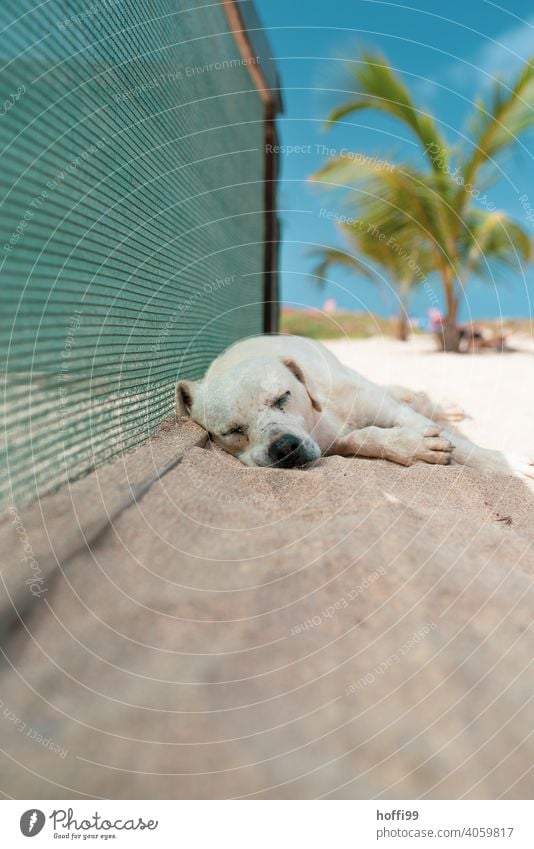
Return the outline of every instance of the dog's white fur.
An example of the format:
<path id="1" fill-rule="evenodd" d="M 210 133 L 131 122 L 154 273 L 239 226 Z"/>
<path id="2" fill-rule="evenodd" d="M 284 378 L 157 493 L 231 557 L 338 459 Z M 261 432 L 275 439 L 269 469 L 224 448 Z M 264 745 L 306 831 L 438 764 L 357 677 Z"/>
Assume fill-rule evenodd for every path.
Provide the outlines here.
<path id="1" fill-rule="evenodd" d="M 318 342 L 300 337 L 271 335 L 254 337 L 236 343 L 213 362 L 201 382 L 180 381 L 177 385 L 177 413 L 189 416 L 208 431 L 217 444 L 249 466 L 301 466 L 323 455 L 356 456 L 385 459 L 407 466 L 419 461 L 436 464 L 461 463 L 488 473 L 512 474 L 524 478 L 534 479 L 534 463 L 528 459 L 482 448 L 444 430 L 435 421 L 458 418 L 458 412 L 433 406 L 426 397 L 402 388 L 378 386 L 344 365 L 325 347 Z"/>

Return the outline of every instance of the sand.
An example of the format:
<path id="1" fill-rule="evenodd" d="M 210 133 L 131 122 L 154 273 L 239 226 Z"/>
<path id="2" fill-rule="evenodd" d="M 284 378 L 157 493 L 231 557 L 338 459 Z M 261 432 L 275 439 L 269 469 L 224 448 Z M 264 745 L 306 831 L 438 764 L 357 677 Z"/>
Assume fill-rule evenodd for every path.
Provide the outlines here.
<path id="1" fill-rule="evenodd" d="M 417 465 L 407 469 L 382 461 L 331 457 L 306 471 L 252 470 L 212 447 L 196 425 L 171 422 L 145 446 L 18 515 L 42 571 L 44 594 L 32 598 L 23 580 L 28 569 L 12 518 L 0 527 L 6 590 L 0 600 L 4 662 L 0 677 L 0 791 L 16 798 L 530 798 L 532 794 L 532 586 L 534 574 L 533 496 L 516 479 L 485 476 L 467 468 Z M 385 339 L 330 343 L 339 356 L 378 381 L 401 383 L 462 403 L 473 417 L 459 426 L 466 434 L 489 446 L 532 452 L 532 353 L 462 357 L 432 354 L 420 338 L 406 346 Z"/>

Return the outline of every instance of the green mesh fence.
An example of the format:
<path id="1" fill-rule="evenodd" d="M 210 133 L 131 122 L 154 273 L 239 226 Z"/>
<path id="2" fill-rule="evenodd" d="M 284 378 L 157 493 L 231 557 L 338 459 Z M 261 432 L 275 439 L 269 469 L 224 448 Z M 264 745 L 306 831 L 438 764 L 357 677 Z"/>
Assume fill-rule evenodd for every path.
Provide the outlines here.
<path id="1" fill-rule="evenodd" d="M 217 353 L 237 338 L 262 331 L 264 146 L 263 105 L 251 79 L 247 62 L 241 59 L 220 4 L 203 5 L 195 0 L 91 0 L 32 0 L 3 0 L 0 9 L 0 146 L 1 154 L 0 269 L 2 293 L 0 336 L 4 357 L 5 463 L 2 503 L 23 503 L 146 439 L 173 407 L 173 385 L 178 377 L 199 377 Z"/>

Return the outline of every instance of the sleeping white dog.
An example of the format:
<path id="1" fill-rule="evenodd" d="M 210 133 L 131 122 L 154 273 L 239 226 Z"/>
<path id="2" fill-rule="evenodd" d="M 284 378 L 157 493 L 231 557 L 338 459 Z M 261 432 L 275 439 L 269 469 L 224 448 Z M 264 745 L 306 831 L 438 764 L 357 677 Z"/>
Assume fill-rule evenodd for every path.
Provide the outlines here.
<path id="1" fill-rule="evenodd" d="M 294 336 L 256 336 L 236 343 L 214 361 L 201 382 L 179 381 L 176 391 L 177 414 L 191 418 L 209 432 L 214 442 L 249 466 L 267 466 L 281 468 L 303 467 L 323 455 L 355 456 L 386 459 L 407 466 L 419 461 L 436 464 L 455 462 L 471 466 L 487 473 L 513 474 L 523 478 L 534 478 L 534 463 L 528 459 L 478 447 L 463 438 L 448 433 L 435 423 L 456 415 L 431 404 L 426 397 L 401 388 L 377 386 L 343 364 L 325 347 L 316 341 Z"/>

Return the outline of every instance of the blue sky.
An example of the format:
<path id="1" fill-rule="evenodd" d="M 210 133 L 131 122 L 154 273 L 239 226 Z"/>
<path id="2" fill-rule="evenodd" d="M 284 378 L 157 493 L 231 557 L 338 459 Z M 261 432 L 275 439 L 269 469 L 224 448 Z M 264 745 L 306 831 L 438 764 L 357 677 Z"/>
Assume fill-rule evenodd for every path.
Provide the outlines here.
<path id="1" fill-rule="evenodd" d="M 475 97 L 490 88 L 492 76 L 511 78 L 526 57 L 534 52 L 534 7 L 531 0 L 506 0 L 506 8 L 484 0 L 412 0 L 405 5 L 381 0 L 306 0 L 256 0 L 256 6 L 267 31 L 282 81 L 285 111 L 279 118 L 280 142 L 287 146 L 304 146 L 305 152 L 282 155 L 279 194 L 283 232 L 281 259 L 282 298 L 285 303 L 322 306 L 326 298 L 334 297 L 339 307 L 388 315 L 392 302 L 372 284 L 336 268 L 330 275 L 335 281 L 320 289 L 309 274 L 312 263 L 307 253 L 315 244 L 342 245 L 335 226 L 320 216 L 320 209 L 340 210 L 339 198 L 309 185 L 306 179 L 325 159 L 320 147 L 345 148 L 379 157 L 409 158 L 418 150 L 405 127 L 367 110 L 351 116 L 346 123 L 325 132 L 322 123 L 331 106 L 346 100 L 346 60 L 355 59 L 362 47 L 378 48 L 401 73 L 418 103 L 431 109 L 449 143 L 462 135 Z M 468 285 L 462 317 L 530 316 L 534 306 L 534 272 L 511 273 L 487 285 L 475 280 Z M 528 222 L 519 199 L 526 192 L 534 208 L 534 133 L 528 133 L 505 160 L 501 160 L 502 176 L 488 193 L 491 201 L 534 231 L 534 225 Z M 413 314 L 424 314 L 429 304 L 423 293 L 414 303 Z"/>

